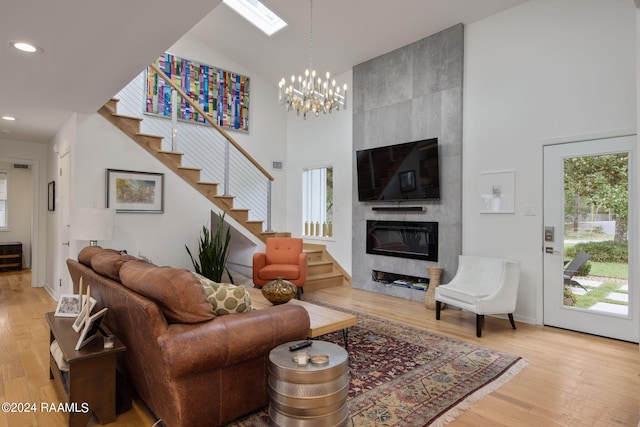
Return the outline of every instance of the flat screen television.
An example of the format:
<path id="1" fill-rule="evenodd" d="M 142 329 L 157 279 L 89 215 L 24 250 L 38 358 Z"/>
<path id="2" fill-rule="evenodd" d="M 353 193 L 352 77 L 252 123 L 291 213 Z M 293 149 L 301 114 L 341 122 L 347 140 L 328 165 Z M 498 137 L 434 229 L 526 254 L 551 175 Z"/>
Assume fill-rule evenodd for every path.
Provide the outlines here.
<path id="1" fill-rule="evenodd" d="M 427 200 L 431 201 L 440 199 L 438 142 L 437 138 L 423 140 L 356 151 L 356 157 L 358 196 L 359 201 L 410 201 Z"/>

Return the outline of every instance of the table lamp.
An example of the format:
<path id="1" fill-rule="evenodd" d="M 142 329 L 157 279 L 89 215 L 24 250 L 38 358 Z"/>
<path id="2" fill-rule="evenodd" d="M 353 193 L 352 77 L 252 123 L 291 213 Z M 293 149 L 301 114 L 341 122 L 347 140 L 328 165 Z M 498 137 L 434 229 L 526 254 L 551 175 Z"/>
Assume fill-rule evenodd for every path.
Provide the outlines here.
<path id="1" fill-rule="evenodd" d="M 114 238 L 115 222 L 115 216 L 116 210 L 107 208 L 76 208 L 73 212 L 71 226 L 71 238 L 77 240 L 88 240 L 91 246 L 96 246 L 98 240 L 110 240 Z"/>

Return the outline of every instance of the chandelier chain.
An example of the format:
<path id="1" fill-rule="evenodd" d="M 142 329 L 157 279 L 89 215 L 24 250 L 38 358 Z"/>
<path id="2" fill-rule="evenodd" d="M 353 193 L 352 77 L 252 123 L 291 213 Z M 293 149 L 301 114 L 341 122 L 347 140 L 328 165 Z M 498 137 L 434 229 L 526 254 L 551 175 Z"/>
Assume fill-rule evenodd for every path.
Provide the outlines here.
<path id="1" fill-rule="evenodd" d="M 313 49 L 313 0 L 310 0 L 310 15 L 309 36 L 309 70 L 313 69 L 312 59 Z"/>

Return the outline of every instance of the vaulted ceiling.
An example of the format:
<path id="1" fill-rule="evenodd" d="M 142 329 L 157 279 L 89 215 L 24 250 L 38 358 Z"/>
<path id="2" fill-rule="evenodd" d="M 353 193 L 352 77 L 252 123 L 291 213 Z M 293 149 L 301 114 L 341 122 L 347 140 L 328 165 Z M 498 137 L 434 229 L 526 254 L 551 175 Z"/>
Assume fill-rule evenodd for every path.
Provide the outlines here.
<path id="1" fill-rule="evenodd" d="M 94 112 L 164 51 L 186 34 L 210 46 L 231 60 L 276 85 L 280 78 L 301 73 L 309 65 L 309 2 L 304 0 L 261 0 L 290 24 L 270 39 L 218 0 L 185 0 L 178 2 L 167 0 L 111 0 L 104 2 L 81 0 L 23 0 L 0 2 L 0 116 L 14 116 L 18 120 L 11 122 L 0 120 L 0 138 L 46 143 L 73 112 L 89 113 Z M 355 65 L 459 23 L 468 24 L 518 5 L 528 0 L 333 0 L 315 0 L 313 4 L 313 66 L 320 72 L 331 71 L 334 75 L 347 71 Z M 8 43 L 17 40 L 29 41 L 44 49 L 42 53 L 28 55 L 15 50 Z"/>

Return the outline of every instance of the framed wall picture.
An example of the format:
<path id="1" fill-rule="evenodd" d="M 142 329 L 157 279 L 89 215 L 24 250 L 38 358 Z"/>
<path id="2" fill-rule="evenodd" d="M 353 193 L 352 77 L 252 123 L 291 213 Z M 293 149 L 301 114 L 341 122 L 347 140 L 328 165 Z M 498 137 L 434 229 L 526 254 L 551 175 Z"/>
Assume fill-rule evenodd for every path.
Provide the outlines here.
<path id="1" fill-rule="evenodd" d="M 106 170 L 107 193 L 106 208 L 115 208 L 118 213 L 128 212 L 131 213 L 162 213 L 164 208 L 164 174 L 160 173 L 142 172 L 111 169 Z"/>
<path id="2" fill-rule="evenodd" d="M 515 170 L 505 170 L 503 171 L 496 171 L 482 172 L 480 175 L 480 213 L 515 213 Z"/>
<path id="3" fill-rule="evenodd" d="M 249 132 L 249 116 L 250 82 L 249 77 L 206 64 L 179 57 L 169 53 L 164 53 L 155 61 L 159 68 L 194 101 L 198 103 L 205 113 L 212 117 L 216 124 L 225 129 L 245 132 Z M 177 116 L 179 120 L 195 123 L 206 123 L 204 117 L 200 116 L 185 100 L 178 97 L 177 106 L 172 106 L 171 87 L 149 66 L 146 73 L 145 113 L 169 118 L 174 107 L 177 111 Z"/>
<path id="4" fill-rule="evenodd" d="M 48 183 L 48 211 L 55 211 L 55 181 L 52 181 Z"/>

